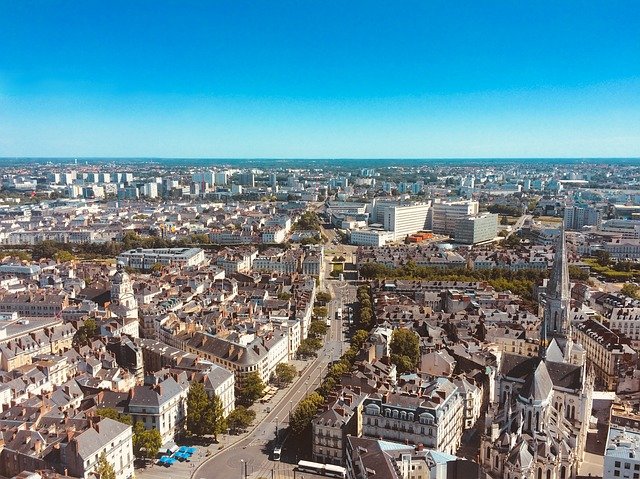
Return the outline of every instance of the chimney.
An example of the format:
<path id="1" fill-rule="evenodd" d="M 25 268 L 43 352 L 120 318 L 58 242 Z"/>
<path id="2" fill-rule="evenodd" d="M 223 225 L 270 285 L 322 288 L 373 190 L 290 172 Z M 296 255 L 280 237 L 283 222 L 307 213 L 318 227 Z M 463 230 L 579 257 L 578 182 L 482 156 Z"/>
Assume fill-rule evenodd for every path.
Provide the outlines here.
<path id="1" fill-rule="evenodd" d="M 419 443 L 416 447 L 416 451 L 420 452 L 423 451 L 424 447 L 425 446 L 421 443 Z"/>
<path id="2" fill-rule="evenodd" d="M 41 453 L 42 449 L 42 443 L 41 439 L 37 439 L 34 444 L 34 450 L 36 455 L 38 455 Z"/>

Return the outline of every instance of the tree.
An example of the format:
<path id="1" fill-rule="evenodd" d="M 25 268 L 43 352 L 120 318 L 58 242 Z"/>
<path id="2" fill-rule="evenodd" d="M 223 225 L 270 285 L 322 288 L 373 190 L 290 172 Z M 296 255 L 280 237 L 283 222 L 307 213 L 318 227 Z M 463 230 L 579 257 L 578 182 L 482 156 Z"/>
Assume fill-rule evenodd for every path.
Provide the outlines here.
<path id="1" fill-rule="evenodd" d="M 279 383 L 284 384 L 288 384 L 292 382 L 298 375 L 297 370 L 295 366 L 285 363 L 280 363 L 276 366 L 275 371 L 276 377 Z"/>
<path id="2" fill-rule="evenodd" d="M 640 289 L 639 287 L 635 285 L 630 283 L 625 283 L 621 289 L 621 293 L 632 298 L 637 299 L 639 295 L 639 293 L 638 295 Z"/>
<path id="3" fill-rule="evenodd" d="M 84 345 L 89 344 L 92 339 L 96 337 L 98 333 L 98 329 L 96 321 L 91 318 L 87 318 L 84 322 L 78 329 L 73 339 L 74 345 Z"/>
<path id="4" fill-rule="evenodd" d="M 313 314 L 318 317 L 327 317 L 328 313 L 328 309 L 325 307 L 314 307 L 313 310 Z"/>
<path id="5" fill-rule="evenodd" d="M 570 265 L 569 268 L 569 273 L 571 280 L 587 281 L 589 278 L 589 273 L 579 267 L 574 265 Z"/>
<path id="6" fill-rule="evenodd" d="M 360 329 L 356 331 L 351 339 L 351 345 L 358 350 L 362 347 L 367 340 L 369 335 L 367 331 L 362 329 Z"/>
<path id="7" fill-rule="evenodd" d="M 217 435 L 225 432 L 227 425 L 224 416 L 224 410 L 222 402 L 218 396 L 214 394 L 209 400 L 207 405 L 204 410 L 203 419 L 204 425 L 206 432 L 214 436 L 214 441 L 217 442 Z"/>
<path id="8" fill-rule="evenodd" d="M 96 472 L 100 479 L 116 479 L 115 471 L 112 465 L 107 461 L 106 453 L 103 451 L 100 456 L 98 461 L 96 465 Z"/>
<path id="9" fill-rule="evenodd" d="M 360 310 L 359 315 L 359 324 L 360 328 L 367 330 L 371 329 L 372 324 L 372 312 L 370 308 L 365 308 Z"/>
<path id="10" fill-rule="evenodd" d="M 331 301 L 333 296 L 329 293 L 324 291 L 322 292 L 317 293 L 316 297 L 316 301 L 319 303 L 325 304 Z"/>
<path id="11" fill-rule="evenodd" d="M 113 408 L 101 408 L 96 411 L 98 416 L 102 418 L 109 418 L 120 422 L 124 424 L 130 425 L 132 424 L 132 420 L 131 416 L 119 412 Z"/>
<path id="12" fill-rule="evenodd" d="M 156 457 L 162 445 L 162 437 L 160 433 L 157 429 L 145 430 L 142 421 L 136 422 L 134 427 L 133 444 L 134 455 L 139 458 L 144 459 L 151 459 Z"/>
<path id="13" fill-rule="evenodd" d="M 290 300 L 292 297 L 291 293 L 287 292 L 280 292 L 277 297 L 280 300 Z"/>
<path id="14" fill-rule="evenodd" d="M 603 266 L 607 266 L 609 265 L 611 261 L 610 254 L 608 251 L 603 250 L 599 250 L 594 253 L 594 257 L 595 257 L 599 265 Z"/>
<path id="15" fill-rule="evenodd" d="M 258 399 L 262 397 L 264 394 L 265 385 L 258 372 L 252 372 L 244 377 L 243 385 L 240 388 L 238 397 L 240 404 L 246 405 L 250 405 Z"/>
<path id="16" fill-rule="evenodd" d="M 419 337 L 414 331 L 407 329 L 397 329 L 393 331 L 390 347 L 392 353 L 391 358 L 398 369 L 398 372 L 405 372 L 416 368 L 420 358 Z"/>
<path id="17" fill-rule="evenodd" d="M 321 320 L 317 320 L 311 322 L 309 329 L 309 335 L 317 337 L 325 335 L 327 333 L 328 329 L 327 323 Z"/>
<path id="18" fill-rule="evenodd" d="M 199 436 L 206 434 L 205 411 L 209 403 L 209 399 L 202 383 L 192 383 L 187 396 L 187 431 L 191 434 Z"/>
<path id="19" fill-rule="evenodd" d="M 63 263 L 67 262 L 72 261 L 76 258 L 75 257 L 71 252 L 63 250 L 59 251 L 54 254 L 54 259 L 59 263 Z"/>
<path id="20" fill-rule="evenodd" d="M 295 435 L 299 435 L 310 425 L 311 421 L 316 414 L 319 406 L 324 402 L 324 398 L 316 392 L 314 392 L 301 401 L 291 415 L 290 424 L 291 432 Z"/>
<path id="21" fill-rule="evenodd" d="M 247 429 L 251 424 L 255 418 L 256 412 L 243 406 L 238 406 L 231 412 L 227 418 L 227 422 L 230 429 L 234 431 L 239 431 Z"/>

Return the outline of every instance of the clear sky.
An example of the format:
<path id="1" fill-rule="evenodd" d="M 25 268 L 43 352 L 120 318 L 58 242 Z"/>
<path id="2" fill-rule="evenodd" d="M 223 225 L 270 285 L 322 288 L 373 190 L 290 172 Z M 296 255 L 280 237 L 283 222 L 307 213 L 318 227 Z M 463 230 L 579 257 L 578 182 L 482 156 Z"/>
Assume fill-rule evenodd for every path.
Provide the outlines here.
<path id="1" fill-rule="evenodd" d="M 583 157 L 640 156 L 640 4 L 636 1 L 431 1 L 279 0 L 225 1 L 152 0 L 98 1 L 0 0 L 0 156 L 300 157 Z"/>

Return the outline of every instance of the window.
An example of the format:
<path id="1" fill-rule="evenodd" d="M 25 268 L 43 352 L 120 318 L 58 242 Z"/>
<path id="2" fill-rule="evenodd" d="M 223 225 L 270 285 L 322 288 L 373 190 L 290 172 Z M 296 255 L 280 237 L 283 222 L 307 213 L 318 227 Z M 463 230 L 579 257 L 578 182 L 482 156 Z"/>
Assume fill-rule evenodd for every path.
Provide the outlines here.
<path id="1" fill-rule="evenodd" d="M 619 461 L 615 461 L 614 466 L 614 467 L 619 468 L 621 466 L 621 462 Z"/>

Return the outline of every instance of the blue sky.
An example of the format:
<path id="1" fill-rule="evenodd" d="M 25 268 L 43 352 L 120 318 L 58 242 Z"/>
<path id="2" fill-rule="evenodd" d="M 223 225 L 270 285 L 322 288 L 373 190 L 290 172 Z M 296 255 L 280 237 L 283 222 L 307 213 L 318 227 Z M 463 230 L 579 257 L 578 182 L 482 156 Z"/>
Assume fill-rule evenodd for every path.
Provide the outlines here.
<path id="1" fill-rule="evenodd" d="M 581 157 L 640 156 L 640 10 L 636 1 L 563 2 L 465 1 L 255 1 L 56 1 L 0 0 L 0 156 L 306 157 Z"/>

